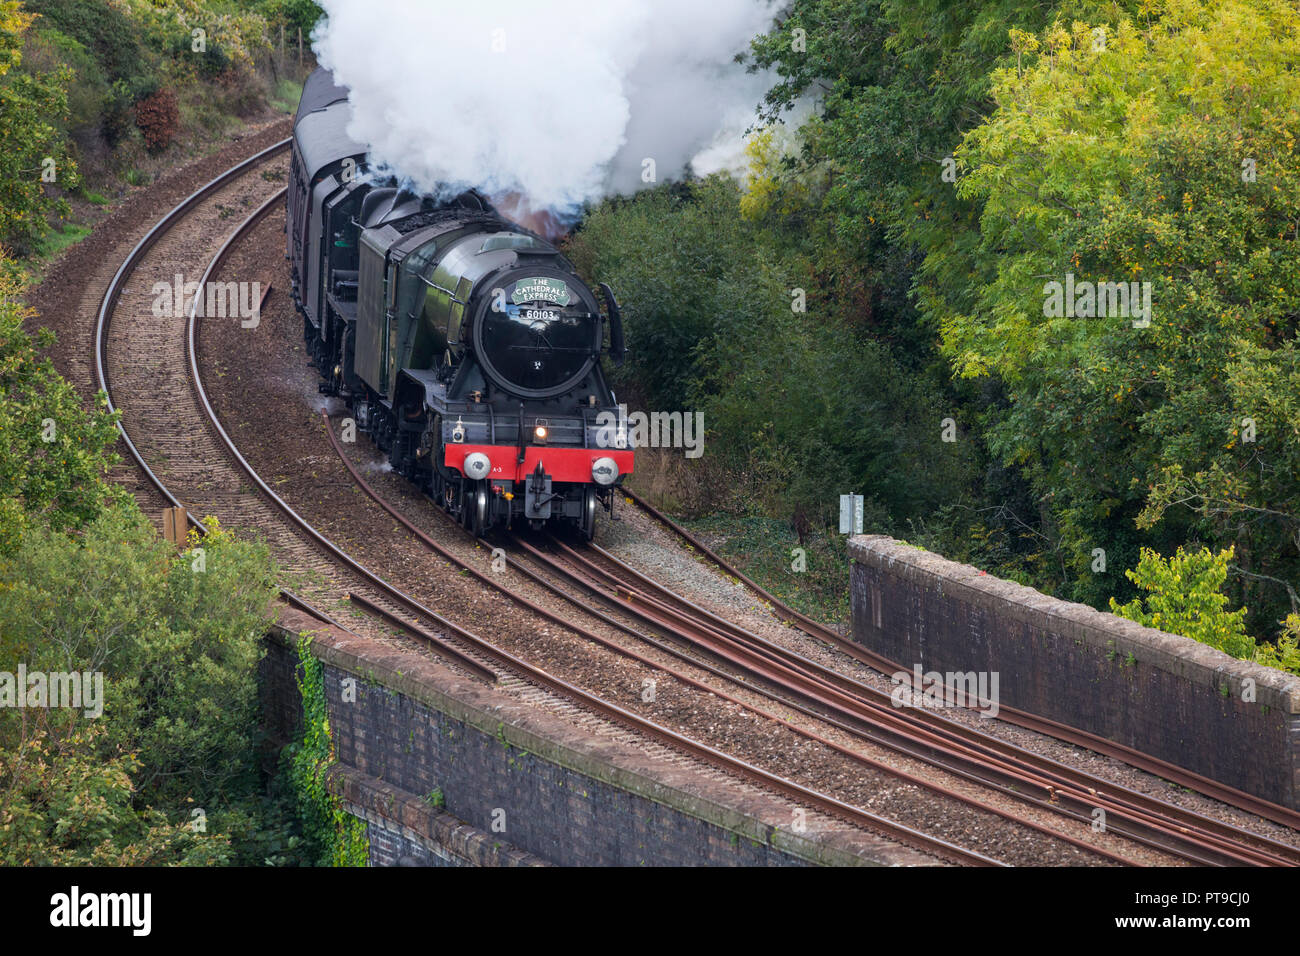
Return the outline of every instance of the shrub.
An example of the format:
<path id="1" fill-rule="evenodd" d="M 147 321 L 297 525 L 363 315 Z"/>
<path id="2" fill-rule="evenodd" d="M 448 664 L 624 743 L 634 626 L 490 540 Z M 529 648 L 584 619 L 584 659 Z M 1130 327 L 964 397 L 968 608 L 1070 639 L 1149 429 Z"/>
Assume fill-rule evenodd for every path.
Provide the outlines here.
<path id="1" fill-rule="evenodd" d="M 97 131 L 104 102 L 109 92 L 109 85 L 92 53 L 79 41 L 53 29 L 37 29 L 27 36 L 24 48 L 23 71 L 38 74 L 55 72 L 63 65 L 72 71 L 67 88 L 68 114 L 66 127 L 69 132 L 87 129 Z"/>
<path id="2" fill-rule="evenodd" d="M 27 719 L 14 708 L 0 711 L 0 861 L 151 863 L 261 862 L 256 727 L 259 712 L 256 674 L 274 571 L 265 545 L 237 541 L 210 522 L 210 534 L 181 555 L 160 538 L 131 501 L 107 511 L 76 536 L 33 528 L 20 551 L 0 561 L 0 660 L 25 662 L 29 671 L 89 671 L 102 673 L 101 715 L 92 717 L 77 709 L 51 708 Z M 206 829 L 188 827 L 195 808 L 204 810 Z M 58 753 L 57 764 L 42 772 L 38 765 L 42 754 Z M 197 567 L 196 546 L 205 549 Z"/>
<path id="3" fill-rule="evenodd" d="M 70 211 L 67 201 L 47 190 L 47 173 L 53 173 L 56 186 L 75 188 L 78 183 L 76 166 L 68 155 L 66 137 L 59 126 L 68 116 L 67 84 L 71 81 L 71 71 L 62 66 L 51 72 L 33 73 L 20 69 L 23 59 L 23 45 L 33 19 L 11 0 L 0 0 L 0 245 L 22 256 L 38 250 L 50 215 L 66 216 Z"/>
<path id="4" fill-rule="evenodd" d="M 1259 645 L 1255 657 L 1256 662 L 1300 675 L 1300 614 L 1292 613 L 1282 622 L 1283 627 L 1278 636 L 1275 644 L 1263 643 Z"/>
<path id="5" fill-rule="evenodd" d="M 1151 549 L 1143 548 L 1138 568 L 1124 572 L 1146 594 L 1123 606 L 1111 598 L 1111 611 L 1140 624 L 1191 638 L 1241 659 L 1251 659 L 1255 653 L 1255 642 L 1244 630 L 1245 607 L 1234 611 L 1227 610 L 1228 597 L 1221 591 L 1234 553 L 1231 547 L 1216 554 L 1206 548 L 1188 554 L 1180 546 L 1174 556 L 1166 559 Z"/>
<path id="6" fill-rule="evenodd" d="M 226 113 L 239 117 L 251 116 L 266 101 L 266 91 L 257 77 L 248 71 L 235 68 L 231 68 L 216 76 L 213 92 L 215 103 Z"/>
<path id="7" fill-rule="evenodd" d="M 709 467 L 721 465 L 731 476 L 708 475 L 718 488 L 739 489 L 735 509 L 826 525 L 836 517 L 840 493 L 863 492 L 875 500 L 871 507 L 896 522 L 928 512 L 959 495 L 972 482 L 968 443 L 938 441 L 941 422 L 950 412 L 930 383 L 908 372 L 891 349 L 864 330 L 839 326 L 817 301 L 809 301 L 807 313 L 795 311 L 791 288 L 812 285 L 806 261 L 741 215 L 741 192 L 732 180 L 717 176 L 698 182 L 661 187 L 625 200 L 610 200 L 592 211 L 567 248 L 584 275 L 610 284 L 621 300 L 630 356 L 619 377 L 620 395 L 629 383 L 653 409 L 701 411 L 706 429 Z M 706 477 L 695 460 L 686 467 L 697 483 Z M 705 498 L 698 504 L 711 510 L 722 504 Z"/>
<path id="8" fill-rule="evenodd" d="M 137 27 L 130 18 L 109 3 L 80 0 L 23 0 L 27 12 L 41 15 L 38 27 L 55 29 L 78 42 L 92 52 L 103 74 L 110 79 L 129 79 L 148 72 L 139 40 Z"/>
<path id="9" fill-rule="evenodd" d="M 125 494 L 103 480 L 117 458 L 113 450 L 117 437 L 114 421 L 101 402 L 93 412 L 86 412 L 75 389 L 56 372 L 51 361 L 37 350 L 52 344 L 53 334 L 43 329 L 33 338 L 23 329 L 24 322 L 35 318 L 33 311 L 16 304 L 25 287 L 4 260 L 0 258 L 0 556 L 20 546 L 26 528 L 34 521 L 60 530 L 80 528 L 100 514 L 107 501 Z"/>
<path id="10" fill-rule="evenodd" d="M 163 87 L 139 102 L 135 108 L 137 126 L 143 135 L 146 147 L 151 153 L 157 153 L 166 149 L 171 143 L 179 129 L 179 111 L 175 94 L 169 89 Z"/>
<path id="11" fill-rule="evenodd" d="M 297 29 L 302 29 L 305 42 L 314 26 L 324 15 L 319 5 L 311 0 L 265 0 L 261 8 L 261 12 L 272 26 L 284 25 L 287 36 Z"/>

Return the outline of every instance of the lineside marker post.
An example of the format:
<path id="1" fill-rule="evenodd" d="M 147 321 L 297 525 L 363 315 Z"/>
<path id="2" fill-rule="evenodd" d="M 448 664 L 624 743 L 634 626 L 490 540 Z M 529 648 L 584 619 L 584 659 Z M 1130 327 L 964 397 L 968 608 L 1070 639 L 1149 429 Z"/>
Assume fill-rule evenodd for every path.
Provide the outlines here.
<path id="1" fill-rule="evenodd" d="M 163 512 L 163 530 L 165 539 L 179 550 L 183 550 L 186 544 L 188 525 L 186 508 L 181 507 L 166 507 Z"/>
<path id="2" fill-rule="evenodd" d="M 840 495 L 840 521 L 839 530 L 841 534 L 862 534 L 863 530 L 864 506 L 864 496 L 859 494 Z"/>

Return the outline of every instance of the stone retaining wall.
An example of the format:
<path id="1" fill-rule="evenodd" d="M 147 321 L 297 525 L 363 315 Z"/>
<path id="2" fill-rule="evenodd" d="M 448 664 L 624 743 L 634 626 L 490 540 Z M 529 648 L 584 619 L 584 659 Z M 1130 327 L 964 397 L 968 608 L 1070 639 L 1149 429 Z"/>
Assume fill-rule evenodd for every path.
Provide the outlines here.
<path id="1" fill-rule="evenodd" d="M 1300 679 L 1277 670 L 1238 660 L 1192 640 L 1151 629 L 1083 605 L 1062 601 L 883 536 L 858 536 L 849 540 L 853 639 L 910 671 L 919 664 L 925 672 L 997 672 L 1000 703 L 1102 736 L 1284 806 L 1300 809 Z"/>
<path id="2" fill-rule="evenodd" d="M 295 679 L 298 634 L 312 634 L 311 652 L 322 662 L 331 729 L 340 766 L 330 785 L 352 813 L 370 822 L 372 864 L 571 865 L 908 865 L 933 861 L 909 849 L 849 826 L 792 832 L 793 806 L 779 796 L 739 791 L 728 777 L 654 757 L 630 744 L 590 732 L 420 656 L 350 634 L 295 611 L 285 611 L 271 635 L 261 672 L 267 734 L 282 742 L 293 738 L 302 712 Z M 343 680 L 355 679 L 355 701 L 344 702 Z"/>

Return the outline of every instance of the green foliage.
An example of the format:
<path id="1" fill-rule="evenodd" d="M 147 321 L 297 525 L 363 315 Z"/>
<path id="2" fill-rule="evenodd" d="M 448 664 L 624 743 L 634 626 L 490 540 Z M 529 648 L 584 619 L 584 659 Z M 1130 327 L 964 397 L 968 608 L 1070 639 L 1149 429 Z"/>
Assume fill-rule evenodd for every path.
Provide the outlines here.
<path id="1" fill-rule="evenodd" d="M 58 255 L 64 250 L 90 235 L 92 228 L 65 221 L 57 228 L 47 232 L 42 242 L 39 259 L 50 259 Z"/>
<path id="2" fill-rule="evenodd" d="M 40 251 L 47 220 L 70 212 L 64 196 L 79 187 L 79 166 L 98 183 L 137 156 L 141 145 L 154 154 L 166 150 L 176 141 L 217 135 L 236 118 L 249 115 L 266 102 L 271 80 L 264 72 L 271 47 L 268 23 L 253 0 L 26 0 L 0 0 L 0 205 L 0 243 L 24 257 Z M 45 157 L 55 160 L 56 181 L 40 180 Z M 307 13 L 291 2 L 295 15 Z"/>
<path id="3" fill-rule="evenodd" d="M 25 6 L 36 15 L 36 36 L 27 46 L 33 61 L 51 70 L 61 70 L 60 79 L 70 103 L 66 117 L 57 117 L 60 132 L 74 141 L 79 153 L 93 152 L 100 138 L 109 147 L 116 146 L 131 132 L 135 101 L 153 92 L 159 84 L 160 61 L 154 47 L 143 42 L 141 26 L 117 6 L 80 0 L 25 0 Z"/>
<path id="4" fill-rule="evenodd" d="M 305 42 L 310 39 L 311 29 L 324 17 L 324 13 L 318 4 L 310 0 L 264 0 L 255 6 L 273 27 L 284 25 L 287 37 L 292 35 L 296 42 L 296 30 L 301 29 Z"/>
<path id="5" fill-rule="evenodd" d="M 140 40 L 138 26 L 114 4 L 103 2 L 93 3 L 82 0 L 23 0 L 23 6 L 27 11 L 40 17 L 40 27 L 54 30 L 75 41 L 92 55 L 101 74 L 111 79 L 129 79 L 146 73 L 148 68 Z"/>
<path id="6" fill-rule="evenodd" d="M 745 489 L 735 507 L 764 509 L 779 516 L 829 521 L 842 491 L 867 491 L 892 521 L 925 512 L 968 481 L 969 462 L 961 445 L 937 441 L 945 406 L 924 381 L 909 377 L 886 347 L 861 330 L 837 328 L 811 299 L 807 313 L 794 311 L 792 290 L 808 282 L 808 267 L 797 251 L 775 242 L 765 229 L 740 214 L 741 193 L 731 180 L 715 176 L 702 182 L 661 188 L 592 211 L 569 251 L 587 274 L 612 284 L 621 298 L 630 353 L 628 369 L 648 408 L 702 410 L 708 435 L 707 454 L 729 472 L 727 486 Z"/>
<path id="7" fill-rule="evenodd" d="M 950 242 L 960 254 L 977 225 L 973 210 L 940 175 L 944 158 L 951 156 L 963 133 L 979 123 L 987 107 L 991 70 L 1010 52 L 1009 29 L 1040 30 L 1056 12 L 1116 7 L 1114 3 L 1069 2 L 1046 4 L 1033 0 L 981 0 L 966 3 L 932 0 L 793 0 L 778 28 L 753 42 L 753 62 L 774 68 L 782 80 L 766 95 L 766 118 L 775 120 L 803 94 L 816 93 L 822 106 L 801 128 L 803 170 L 823 169 L 827 184 L 818 214 L 801 220 L 815 244 L 819 269 L 859 313 L 870 311 L 880 332 L 903 340 L 917 363 L 932 359 L 929 335 L 919 335 L 925 320 L 907 298 L 917 251 Z M 970 285 L 971 265 L 963 260 L 946 278 L 955 294 Z M 805 52 L 796 48 L 796 30 L 804 31 Z"/>
<path id="8" fill-rule="evenodd" d="M 236 540 L 209 519 L 210 535 L 190 546 L 204 548 L 202 570 L 196 570 L 194 550 L 177 555 L 129 502 L 105 510 L 74 537 L 42 526 L 29 528 L 21 550 L 0 560 L 0 670 L 57 671 L 100 672 L 103 684 L 102 716 L 64 708 L 29 711 L 0 709 L 0 853 L 7 858 L 56 862 L 157 863 L 262 862 L 267 856 L 255 745 L 258 710 L 256 666 L 261 654 L 273 573 L 265 546 Z M 191 827 L 194 808 L 206 814 L 206 832 Z M 42 753 L 58 757 L 46 765 Z"/>
<path id="9" fill-rule="evenodd" d="M 33 521 L 59 530 L 79 528 L 102 513 L 106 503 L 124 495 L 103 479 L 116 459 L 113 449 L 118 433 L 102 399 L 91 412 L 84 412 L 77 392 L 55 371 L 50 360 L 37 350 L 51 344 L 53 335 L 42 329 L 33 341 L 22 326 L 32 313 L 16 303 L 23 286 L 8 263 L 0 258 L 0 556 L 15 552 Z"/>
<path id="10" fill-rule="evenodd" d="M 783 291 L 773 268 L 754 247 L 754 235 L 734 213 L 739 197 L 733 184 L 718 176 L 697 186 L 663 188 L 643 193 L 624 203 L 611 203 L 588 216 L 571 250 L 588 272 L 607 281 L 617 280 L 617 293 L 627 304 L 624 312 L 628 350 L 646 399 L 656 408 L 682 408 L 690 397 L 690 383 L 703 375 L 699 353 L 700 341 L 716 336 L 725 325 L 758 324 L 779 306 Z"/>
<path id="11" fill-rule="evenodd" d="M 105 728 L 88 722 L 76 728 L 37 726 L 16 745 L 0 746 L 0 863 L 6 866 L 97 865 L 102 866 L 187 864 L 204 865 L 225 860 L 224 847 L 216 838 L 197 835 L 182 823 L 170 823 L 159 811 L 133 808 L 131 773 L 138 765 L 133 755 L 104 746 Z"/>
<path id="12" fill-rule="evenodd" d="M 777 288 L 805 287 L 822 346 L 745 303 L 734 311 L 749 335 L 710 317 L 720 305 L 685 286 L 678 325 L 670 303 L 649 318 L 682 341 L 650 341 L 661 367 L 642 377 L 652 402 L 677 372 L 709 396 L 711 438 L 751 456 L 741 475 L 748 498 L 768 513 L 808 496 L 793 487 L 813 478 L 809 462 L 831 461 L 827 498 L 867 478 L 881 508 L 929 548 L 1095 607 L 1134 597 L 1130 580 L 1090 568 L 1098 546 L 1113 567 L 1137 565 L 1142 547 L 1165 553 L 1191 541 L 1236 550 L 1225 586 L 1249 610 L 1247 628 L 1261 634 L 1294 602 L 1300 571 L 1300 271 L 1297 267 L 1298 177 L 1300 15 L 1289 0 L 1120 0 L 975 0 L 791 0 L 777 26 L 752 44 L 752 62 L 779 75 L 762 108 L 769 124 L 810 92 L 819 106 L 792 138 L 769 127 L 750 145 L 751 178 L 739 206 L 749 230 L 713 206 L 725 257 L 733 240 L 758 245 Z M 1152 282 L 1151 326 L 1134 329 L 1131 317 L 1079 318 L 1046 314 L 1044 285 L 1071 272 L 1078 282 Z M 629 313 L 666 283 L 658 268 L 695 269 L 694 232 L 679 234 L 677 251 L 659 245 L 660 224 L 624 215 L 630 237 L 594 232 L 586 238 L 602 249 L 632 246 L 644 231 L 655 254 L 622 294 Z M 891 456 L 892 422 L 924 423 L 937 412 L 961 425 L 961 461 L 924 449 Z M 853 402 L 826 400 L 825 392 L 852 394 L 881 425 L 854 431 Z M 728 281 L 705 254 L 706 293 Z M 900 434 L 922 443 L 932 426 L 911 425 Z M 781 396 L 783 363 L 800 389 Z M 718 328 L 738 345 L 718 349 Z"/>
<path id="13" fill-rule="evenodd" d="M 1041 28 L 1052 10 L 1030 0 L 961 4 L 792 0 L 776 28 L 753 43 L 753 63 L 773 68 L 782 79 L 768 95 L 763 117 L 772 124 L 804 93 L 816 93 L 820 106 L 793 137 L 770 125 L 750 144 L 751 179 L 739 202 L 702 201 L 702 189 L 666 188 L 630 204 L 606 203 L 595 212 L 574 244 L 589 273 L 614 284 L 624 304 L 634 348 L 630 374 L 651 407 L 672 408 L 683 392 L 707 411 L 711 454 L 726 458 L 729 475 L 695 479 L 712 487 L 738 487 L 740 504 L 766 515 L 790 517 L 797 529 L 832 523 L 841 492 L 864 491 L 880 518 L 874 530 L 920 532 L 935 549 L 949 554 L 978 534 L 981 543 L 971 558 L 1024 580 L 1047 568 L 1051 584 L 1063 579 L 1059 549 L 1051 530 L 1034 528 L 1040 509 L 1022 475 L 987 457 L 979 427 L 985 410 L 1004 401 L 997 385 L 951 383 L 934 335 L 909 295 L 920 255 L 939 233 L 961 234 L 968 246 L 979 219 L 940 176 L 941 164 L 988 103 L 989 72 L 1009 51 L 1008 26 Z M 962 433 L 955 444 L 937 441 L 944 418 L 953 418 Z M 808 313 L 790 313 L 791 289 L 806 289 Z M 971 271 L 960 264 L 951 273 L 952 286 L 967 285 Z M 693 214 L 683 209 L 691 201 L 704 208 Z"/>
<path id="14" fill-rule="evenodd" d="M 35 316 L 17 304 L 23 289 L 19 271 L 0 251 L 0 670 L 98 672 L 104 688 L 102 716 L 68 708 L 0 708 L 0 865 L 289 864 L 301 862 L 304 843 L 287 794 L 264 789 L 260 768 L 256 674 L 275 573 L 264 545 L 234 539 L 214 523 L 180 555 L 159 540 L 127 494 L 106 481 L 117 434 L 101 396 L 89 408 L 42 354 L 53 334 L 23 329 Z M 139 156 L 138 102 L 151 96 L 164 107 L 150 127 L 152 146 L 162 148 L 180 117 L 195 122 L 194 100 L 216 103 L 200 116 L 244 108 L 258 96 L 250 80 L 254 55 L 267 49 L 266 22 L 247 2 L 218 0 L 0 0 L 0 244 L 25 256 L 48 255 L 86 234 L 80 226 L 50 232 L 48 222 L 69 212 L 65 197 L 82 188 L 73 154 L 102 169 L 107 147 L 124 146 L 123 157 Z M 190 48 L 191 29 L 200 25 L 208 32 L 208 51 L 200 60 Z M 156 94 L 173 89 L 181 94 L 178 112 Z M 356 833 L 340 855 L 357 860 Z M 102 205 L 105 197 L 87 190 L 82 197 Z M 150 174 L 132 172 L 127 181 L 144 183 Z"/>
<path id="15" fill-rule="evenodd" d="M 117 0 L 119 7 L 131 20 L 134 28 L 142 33 L 148 45 L 167 54 L 167 66 L 173 78 L 188 74 L 218 74 L 235 65 L 248 66 L 257 52 L 269 49 L 266 18 L 243 5 L 211 0 Z M 203 30 L 203 50 L 194 50 L 194 32 L 197 28 Z"/>
<path id="16" fill-rule="evenodd" d="M 110 93 L 110 84 L 93 52 L 78 40 L 46 25 L 44 18 L 37 20 L 34 27 L 25 37 L 23 67 L 25 71 L 36 74 L 49 74 L 65 68 L 67 104 L 67 117 L 57 125 L 65 134 L 74 135 L 80 130 L 97 131 L 101 123 L 101 114 Z M 84 148 L 87 142 L 77 142 L 78 149 Z"/>
<path id="17" fill-rule="evenodd" d="M 310 638 L 300 638 L 297 644 L 299 663 L 297 682 L 303 705 L 302 738 L 286 749 L 285 755 L 288 777 L 304 832 L 318 866 L 367 866 L 369 846 L 365 823 L 345 812 L 339 799 L 327 791 L 326 778 L 335 757 L 329 726 L 322 663 L 310 653 Z"/>
<path id="18" fill-rule="evenodd" d="M 1229 597 L 1222 592 L 1234 556 L 1232 547 L 1217 554 L 1206 548 L 1189 554 L 1180 547 L 1172 557 L 1165 559 L 1155 552 L 1144 548 L 1138 568 L 1124 572 L 1144 592 L 1142 596 L 1122 606 L 1112 598 L 1109 604 L 1113 612 L 1137 623 L 1194 639 L 1236 657 L 1300 674 L 1300 614 L 1289 614 L 1275 643 L 1258 643 L 1245 629 L 1246 608 L 1228 611 Z"/>
<path id="19" fill-rule="evenodd" d="M 1256 650 L 1255 659 L 1258 663 L 1284 670 L 1294 674 L 1300 674 L 1300 614 L 1292 613 L 1286 618 L 1275 644 L 1261 643 Z"/>
<path id="20" fill-rule="evenodd" d="M 1111 609 L 1114 613 L 1143 625 L 1192 638 L 1240 659 L 1250 659 L 1254 654 L 1255 642 L 1244 630 L 1245 609 L 1227 611 L 1228 597 L 1222 591 L 1233 555 L 1231 548 L 1216 554 L 1205 548 L 1189 554 L 1181 548 L 1167 560 L 1155 552 L 1144 548 L 1137 568 L 1125 573 L 1144 592 L 1143 596 L 1125 605 L 1111 599 Z"/>
<path id="21" fill-rule="evenodd" d="M 0 863 L 53 865 L 290 864 L 298 861 L 299 839 L 284 799 L 262 792 L 257 756 L 259 710 L 256 679 L 274 572 L 265 545 L 237 540 L 208 518 L 206 538 L 192 532 L 187 552 L 179 555 L 157 535 L 129 497 L 104 481 L 117 433 L 103 405 L 84 411 L 74 390 L 35 349 L 51 340 L 48 332 L 31 339 L 21 328 L 26 313 L 16 305 L 18 281 L 8 267 L 0 291 L 0 671 L 100 672 L 104 693 L 98 718 L 82 710 L 0 708 Z M 206 829 L 197 826 L 193 811 L 202 810 Z"/>
<path id="22" fill-rule="evenodd" d="M 1300 129 L 1300 80 L 1288 65 L 1300 54 L 1300 24 L 1290 3 L 1231 0 L 1211 6 L 1171 0 L 1158 21 L 1054 24 L 1041 35 L 1018 36 L 1018 63 L 993 72 L 994 113 L 955 152 L 966 172 L 957 192 L 981 205 L 979 240 L 973 247 L 953 237 L 932 247 L 920 272 L 929 317 L 943 330 L 945 352 L 962 376 L 996 375 L 1009 386 L 1009 404 L 988 416 L 991 449 L 1004 461 L 1022 467 L 1038 492 L 1051 495 L 1059 533 L 1082 564 L 1092 545 L 1120 543 L 1130 555 L 1139 529 L 1153 532 L 1152 543 L 1169 545 L 1199 534 L 1220 545 L 1234 543 L 1256 575 L 1294 580 L 1300 568 L 1300 486 L 1296 334 L 1300 311 L 1300 256 L 1295 223 L 1300 220 L 1300 173 L 1292 150 Z M 1151 327 L 1135 329 L 1129 317 L 1082 318 L 1044 315 L 1044 278 L 1062 281 L 1069 272 L 1080 282 L 1152 282 Z M 978 281 L 959 293 L 946 288 L 956 266 L 972 255 Z M 1258 433 L 1249 444 L 1240 441 L 1244 417 Z M 1281 592 L 1274 590 L 1265 620 L 1274 619 Z M 1259 178 L 1244 174 L 1247 159 Z"/>
<path id="23" fill-rule="evenodd" d="M 277 82 L 269 104 L 279 111 L 291 115 L 295 113 L 302 94 L 302 84 L 286 79 L 282 79 Z"/>
<path id="24" fill-rule="evenodd" d="M 46 230 L 46 216 L 66 216 L 69 211 L 67 201 L 47 191 L 42 177 L 51 169 L 61 185 L 71 188 L 78 184 L 76 165 L 70 158 L 57 123 L 68 114 L 65 87 L 72 75 L 65 67 L 38 75 L 16 68 L 22 63 L 22 43 L 32 20 L 15 0 L 0 1 L 0 252 L 6 249 L 23 256 L 38 249 Z"/>
<path id="25" fill-rule="evenodd" d="M 711 516 L 687 522 L 688 529 L 703 538 L 711 548 L 736 566 L 745 565 L 745 573 L 783 601 L 800 612 L 820 620 L 838 621 L 847 619 L 849 610 L 849 562 L 842 538 L 832 529 L 812 529 L 801 541 L 787 521 L 755 516 Z M 868 515 L 866 531 L 871 534 L 877 530 Z M 803 559 L 799 563 L 796 548 L 804 549 Z"/>

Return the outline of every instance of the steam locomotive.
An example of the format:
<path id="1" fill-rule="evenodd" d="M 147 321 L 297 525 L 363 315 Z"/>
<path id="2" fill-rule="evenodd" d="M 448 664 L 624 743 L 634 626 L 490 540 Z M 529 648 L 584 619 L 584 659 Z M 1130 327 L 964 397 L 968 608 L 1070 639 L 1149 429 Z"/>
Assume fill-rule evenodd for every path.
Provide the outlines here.
<path id="1" fill-rule="evenodd" d="M 625 351 L 619 307 L 608 285 L 598 284 L 605 308 L 557 249 L 541 236 L 505 219 L 483 195 L 472 189 L 447 200 L 418 195 L 368 173 L 365 148 L 346 133 L 352 106 L 330 72 L 319 68 L 306 81 L 294 124 L 286 229 L 294 302 L 302 313 L 308 350 L 323 379 L 320 391 L 346 400 L 358 425 L 387 456 L 394 470 L 415 483 L 475 533 L 525 522 L 535 528 L 566 523 L 593 537 L 598 505 L 611 512 L 616 489 L 633 467 L 633 453 L 624 436 L 609 427 L 619 410 L 601 367 L 602 353 L 620 365 Z"/>

